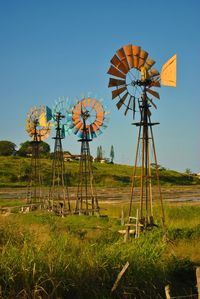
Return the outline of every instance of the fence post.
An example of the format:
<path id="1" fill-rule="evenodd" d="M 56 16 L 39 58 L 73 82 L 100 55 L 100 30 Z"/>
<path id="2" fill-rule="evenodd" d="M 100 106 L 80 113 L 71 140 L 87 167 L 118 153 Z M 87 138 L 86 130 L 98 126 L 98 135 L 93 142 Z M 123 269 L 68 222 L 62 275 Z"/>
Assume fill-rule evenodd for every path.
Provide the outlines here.
<path id="1" fill-rule="evenodd" d="M 122 207 L 121 212 L 121 226 L 124 226 L 124 209 Z"/>
<path id="2" fill-rule="evenodd" d="M 166 299 L 171 299 L 170 292 L 170 286 L 168 285 L 166 286 L 165 287 L 165 291 Z"/>
<path id="3" fill-rule="evenodd" d="M 200 299 L 200 267 L 197 267 L 196 272 L 197 287 L 198 295 L 198 299 Z"/>

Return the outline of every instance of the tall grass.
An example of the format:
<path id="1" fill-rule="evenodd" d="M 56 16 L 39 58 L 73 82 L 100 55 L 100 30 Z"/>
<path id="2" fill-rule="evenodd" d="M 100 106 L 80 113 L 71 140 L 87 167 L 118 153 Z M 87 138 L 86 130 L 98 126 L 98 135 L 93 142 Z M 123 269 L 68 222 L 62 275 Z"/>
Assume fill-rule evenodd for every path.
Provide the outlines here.
<path id="1" fill-rule="evenodd" d="M 3 219 L 0 223 L 0 242 L 1 251 L 0 274 L 0 281 L 4 298 L 88 298 L 163 298 L 164 285 L 170 282 L 182 287 L 184 294 L 194 290 L 194 264 L 187 259 L 178 259 L 175 254 L 169 253 L 169 244 L 163 241 L 161 230 L 157 229 L 143 235 L 137 240 L 133 239 L 125 244 L 117 231 L 120 227 L 120 221 L 116 219 L 76 216 L 70 216 L 63 219 L 50 214 L 36 213 L 23 215 L 16 214 Z M 110 292 L 117 275 L 127 260 L 130 265 L 119 286 L 112 296 Z M 124 294 L 129 293 L 129 297 Z"/>

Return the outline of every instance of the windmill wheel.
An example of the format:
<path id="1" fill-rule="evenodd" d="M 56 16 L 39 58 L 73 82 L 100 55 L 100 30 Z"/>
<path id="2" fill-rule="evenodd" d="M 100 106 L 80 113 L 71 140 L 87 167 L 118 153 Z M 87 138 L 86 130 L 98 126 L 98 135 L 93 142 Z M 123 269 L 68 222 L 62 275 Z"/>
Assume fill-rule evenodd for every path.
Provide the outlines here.
<path id="1" fill-rule="evenodd" d="M 52 110 L 50 109 L 51 118 L 53 121 L 54 126 L 57 127 L 58 125 L 58 118 L 59 120 L 59 126 L 61 126 L 61 134 L 64 139 L 66 133 L 70 134 L 70 129 L 68 125 L 69 121 L 71 120 L 71 116 L 69 100 L 68 98 L 61 97 L 56 100 Z"/>
<path id="2" fill-rule="evenodd" d="M 50 128 L 50 123 L 46 121 L 46 107 L 40 106 L 39 107 L 35 107 L 31 108 L 27 115 L 26 124 L 26 130 L 29 136 L 34 139 L 40 141 L 44 140 L 44 139 L 48 138 L 51 129 Z"/>
<path id="3" fill-rule="evenodd" d="M 129 44 L 117 50 L 115 55 L 111 59 L 111 65 L 107 73 L 112 76 L 109 81 L 108 87 L 115 88 L 112 92 L 112 99 L 119 98 L 119 100 L 116 105 L 119 110 L 123 106 L 125 106 L 125 115 L 127 114 L 128 110 L 132 110 L 134 115 L 136 111 L 136 106 L 138 101 L 140 101 L 144 88 L 146 92 L 152 98 L 148 98 L 148 99 L 156 109 L 156 106 L 151 99 L 155 98 L 159 99 L 159 93 L 151 88 L 160 87 L 160 80 L 159 73 L 156 69 L 151 67 L 156 63 L 152 58 L 148 57 L 148 53 L 139 47 Z"/>
<path id="4" fill-rule="evenodd" d="M 92 99 L 88 97 L 89 98 L 84 98 L 80 101 L 77 102 L 72 111 L 71 128 L 73 129 L 74 133 L 78 135 L 81 138 L 93 139 L 94 138 L 98 135 L 102 133 L 102 129 L 106 127 L 105 123 L 108 112 L 106 112 L 104 108 L 101 104 L 101 101 L 97 101 L 96 99 Z"/>

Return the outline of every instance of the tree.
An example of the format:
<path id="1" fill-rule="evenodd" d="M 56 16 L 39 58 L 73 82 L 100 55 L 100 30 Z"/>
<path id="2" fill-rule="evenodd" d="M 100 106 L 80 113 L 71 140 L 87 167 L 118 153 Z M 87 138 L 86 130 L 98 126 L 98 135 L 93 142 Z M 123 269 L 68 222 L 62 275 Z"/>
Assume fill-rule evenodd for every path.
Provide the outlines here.
<path id="1" fill-rule="evenodd" d="M 103 153 L 102 146 L 98 146 L 97 148 L 97 152 L 96 159 L 97 161 L 101 161 L 103 158 Z"/>
<path id="2" fill-rule="evenodd" d="M 99 161 L 100 159 L 100 150 L 98 145 L 97 149 L 96 160 Z"/>
<path id="3" fill-rule="evenodd" d="M 191 170 L 192 169 L 186 168 L 185 173 L 189 175 L 192 173 Z"/>
<path id="4" fill-rule="evenodd" d="M 103 158 L 103 153 L 102 146 L 100 146 L 99 149 L 99 155 L 101 161 Z"/>
<path id="5" fill-rule="evenodd" d="M 26 141 L 26 142 L 20 144 L 20 147 L 18 151 L 18 155 L 21 156 L 26 156 L 32 154 L 32 146 L 30 141 Z M 39 151 L 41 155 L 45 156 L 49 154 L 50 152 L 50 147 L 48 143 L 41 141 L 39 145 Z"/>
<path id="6" fill-rule="evenodd" d="M 114 153 L 114 147 L 112 144 L 110 152 L 111 161 L 112 165 L 114 162 L 113 162 L 115 154 Z"/>
<path id="7" fill-rule="evenodd" d="M 4 140 L 0 141 L 0 155 L 4 156 L 8 156 L 12 155 L 16 153 L 16 146 L 13 142 Z"/>

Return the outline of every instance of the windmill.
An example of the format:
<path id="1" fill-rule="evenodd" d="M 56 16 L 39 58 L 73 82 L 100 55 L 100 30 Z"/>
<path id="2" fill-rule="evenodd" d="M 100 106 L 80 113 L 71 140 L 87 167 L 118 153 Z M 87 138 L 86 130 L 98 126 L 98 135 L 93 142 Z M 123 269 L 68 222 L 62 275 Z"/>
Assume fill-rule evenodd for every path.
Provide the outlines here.
<path id="1" fill-rule="evenodd" d="M 26 130 L 28 134 L 32 139 L 31 144 L 31 152 L 32 150 L 31 159 L 31 166 L 30 177 L 27 194 L 27 203 L 34 203 L 41 202 L 41 184 L 42 186 L 41 176 L 40 153 L 40 143 L 48 137 L 50 133 L 50 124 L 46 120 L 46 107 L 40 106 L 31 108 L 27 115 L 26 122 Z"/>
<path id="2" fill-rule="evenodd" d="M 71 127 L 75 135 L 81 139 L 77 140 L 81 143 L 81 150 L 79 166 L 79 171 L 78 186 L 76 203 L 75 212 L 81 214 L 88 214 L 96 212 L 99 213 L 99 208 L 98 201 L 96 193 L 93 182 L 92 159 L 90 151 L 89 143 L 95 138 L 102 133 L 102 129 L 106 128 L 107 116 L 108 112 L 106 112 L 104 108 L 101 104 L 102 101 L 98 101 L 89 97 L 88 98 L 84 98 L 76 103 L 72 110 Z"/>
<path id="3" fill-rule="evenodd" d="M 159 93 L 154 89 L 162 87 L 161 85 L 176 87 L 176 54 L 164 64 L 160 74 L 156 68 L 152 68 L 155 63 L 153 59 L 149 57 L 147 52 L 140 47 L 129 44 L 124 46 L 118 50 L 111 60 L 111 65 L 107 73 L 111 76 L 108 87 L 113 88 L 112 95 L 112 99 L 118 98 L 116 105 L 118 109 L 125 108 L 124 114 L 127 115 L 128 111 L 131 111 L 134 120 L 136 111 L 140 111 L 140 121 L 133 124 L 139 128 L 134 169 L 132 182 L 128 226 L 130 230 L 131 215 L 133 200 L 135 193 L 136 179 L 140 170 L 139 178 L 140 184 L 140 206 L 138 212 L 139 228 L 144 229 L 150 228 L 156 225 L 154 221 L 153 210 L 152 183 L 154 177 L 151 165 L 155 165 L 155 175 L 157 183 L 159 201 L 161 206 L 162 220 L 164 226 L 165 219 L 162 195 L 160 186 L 157 160 L 152 127 L 160 123 L 151 122 L 151 107 L 158 109 L 154 101 L 160 99 Z M 152 150 L 152 161 L 151 158 L 151 148 Z M 139 158 L 141 163 L 139 168 Z"/>
<path id="4" fill-rule="evenodd" d="M 52 120 L 55 131 L 55 137 L 52 138 L 55 140 L 52 167 L 52 181 L 50 193 L 50 205 L 53 210 L 53 203 L 55 202 L 60 204 L 60 212 L 63 214 L 64 211 L 70 212 L 71 210 L 69 196 L 68 188 L 66 178 L 66 177 L 63 152 L 62 141 L 65 137 L 66 132 L 68 132 L 67 122 L 69 113 L 69 104 L 67 99 L 63 98 L 59 98 L 56 102 L 52 110 L 47 106 L 47 121 Z"/>

